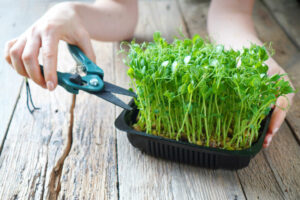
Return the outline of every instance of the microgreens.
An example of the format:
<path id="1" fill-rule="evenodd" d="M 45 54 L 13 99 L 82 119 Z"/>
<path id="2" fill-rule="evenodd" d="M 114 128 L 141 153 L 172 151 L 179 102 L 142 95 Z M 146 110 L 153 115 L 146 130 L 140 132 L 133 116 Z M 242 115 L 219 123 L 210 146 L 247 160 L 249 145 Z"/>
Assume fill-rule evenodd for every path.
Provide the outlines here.
<path id="1" fill-rule="evenodd" d="M 178 140 L 186 140 L 191 143 L 228 149 L 243 149 L 248 147 L 259 138 L 259 130 L 261 122 L 270 111 L 270 105 L 275 104 L 277 97 L 295 92 L 288 82 L 281 78 L 285 75 L 276 74 L 272 76 L 267 75 L 268 67 L 264 62 L 269 58 L 265 46 L 252 45 L 239 51 L 231 50 L 225 50 L 223 46 L 210 43 L 202 39 L 198 34 L 191 39 L 175 39 L 170 45 L 158 32 L 153 35 L 154 42 L 138 44 L 133 41 L 129 44 L 129 50 L 126 63 L 129 67 L 128 74 L 132 80 L 132 85 L 135 89 L 138 96 L 135 102 L 140 111 L 134 128 L 156 135 Z"/>

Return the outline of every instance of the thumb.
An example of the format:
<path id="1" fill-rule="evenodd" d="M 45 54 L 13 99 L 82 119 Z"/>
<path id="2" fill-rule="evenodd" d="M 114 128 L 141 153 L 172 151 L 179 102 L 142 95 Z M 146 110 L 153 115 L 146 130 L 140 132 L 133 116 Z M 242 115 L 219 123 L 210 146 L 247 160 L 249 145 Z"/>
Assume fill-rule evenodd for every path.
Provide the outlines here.
<path id="1" fill-rule="evenodd" d="M 78 41 L 77 40 L 77 45 L 85 54 L 85 55 L 95 63 L 96 62 L 96 58 L 91 42 L 90 37 L 87 31 L 83 30 L 81 30 L 79 34 Z"/>
<path id="2" fill-rule="evenodd" d="M 272 114 L 271 120 L 269 125 L 267 133 L 264 141 L 264 145 L 263 145 L 265 148 L 269 146 L 271 141 L 273 137 L 279 129 L 282 123 L 283 123 L 286 116 L 288 105 L 288 99 L 282 96 L 278 98 L 276 103 L 277 105 Z"/>

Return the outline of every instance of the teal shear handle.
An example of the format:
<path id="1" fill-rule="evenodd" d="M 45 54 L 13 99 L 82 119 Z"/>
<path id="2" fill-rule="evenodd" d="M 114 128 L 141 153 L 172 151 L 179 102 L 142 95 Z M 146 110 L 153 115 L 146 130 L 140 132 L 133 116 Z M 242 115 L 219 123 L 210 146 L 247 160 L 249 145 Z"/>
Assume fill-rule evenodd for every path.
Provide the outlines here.
<path id="1" fill-rule="evenodd" d="M 104 77 L 104 73 L 102 69 L 100 68 L 87 57 L 77 46 L 68 44 L 68 47 L 70 52 L 77 64 L 78 65 L 79 65 L 84 69 L 82 70 L 88 74 L 96 74 L 100 76 L 102 78 Z"/>
<path id="2" fill-rule="evenodd" d="M 57 72 L 58 84 L 59 85 L 66 89 L 69 92 L 74 94 L 78 94 L 79 90 L 81 90 L 89 92 L 98 92 L 102 90 L 104 86 L 103 80 L 97 75 L 90 74 L 82 77 L 81 76 L 80 83 L 72 80 L 76 80 L 76 74 L 66 73 L 61 72 Z M 44 66 L 40 65 L 41 71 L 43 75 L 43 67 Z"/>
<path id="3" fill-rule="evenodd" d="M 102 90 L 104 86 L 103 77 L 104 77 L 104 73 L 102 69 L 95 64 L 76 46 L 68 44 L 68 48 L 72 56 L 78 65 L 81 66 L 82 70 L 86 73 L 86 75 L 82 77 L 78 75 L 69 73 L 57 72 L 58 84 L 63 87 L 69 92 L 73 93 L 74 94 L 78 94 L 78 91 L 81 90 L 89 92 L 98 92 Z M 40 65 L 42 75 L 44 70 L 42 65 Z M 77 82 L 76 79 L 81 79 Z"/>
<path id="4" fill-rule="evenodd" d="M 133 97 L 137 97 L 135 93 L 110 83 L 103 81 L 104 75 L 104 71 L 93 62 L 76 46 L 68 44 L 69 51 L 76 62 L 82 69 L 86 74 L 85 76 L 81 76 L 78 74 L 65 73 L 61 72 L 57 72 L 58 84 L 63 87 L 69 92 L 74 94 L 78 94 L 79 90 L 85 91 L 89 93 L 93 94 L 105 100 L 123 108 L 128 110 L 132 110 L 132 108 L 126 104 L 114 95 L 112 93 L 120 94 Z M 41 71 L 44 75 L 44 70 L 42 65 L 40 65 Z"/>

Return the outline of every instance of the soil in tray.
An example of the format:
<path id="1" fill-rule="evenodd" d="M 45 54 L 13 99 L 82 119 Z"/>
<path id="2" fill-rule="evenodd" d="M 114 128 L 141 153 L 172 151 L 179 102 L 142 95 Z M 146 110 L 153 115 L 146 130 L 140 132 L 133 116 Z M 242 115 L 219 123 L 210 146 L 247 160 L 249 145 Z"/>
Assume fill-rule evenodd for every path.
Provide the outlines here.
<path id="1" fill-rule="evenodd" d="M 230 129 L 228 136 L 226 139 L 226 148 L 224 148 L 224 145 L 223 138 L 219 143 L 217 138 L 214 134 L 209 140 L 209 147 L 224 149 L 229 150 L 240 150 L 249 148 L 251 146 L 248 144 L 243 147 L 245 148 L 236 147 L 235 144 L 230 142 L 232 138 L 232 129 Z M 181 134 L 181 138 L 172 137 L 169 133 L 162 131 L 162 134 L 157 133 L 156 126 L 154 125 L 152 125 L 152 129 L 151 134 L 156 136 L 165 137 L 163 138 L 178 140 L 183 142 L 187 142 L 193 144 L 195 144 L 201 146 L 206 146 L 206 138 L 203 136 L 199 137 L 201 138 L 195 141 L 189 140 L 186 134 L 182 133 Z M 142 128 L 136 123 L 132 125 L 132 127 L 133 129 L 140 132 L 146 132 L 146 130 Z M 260 135 L 255 139 L 252 144 L 256 142 Z"/>

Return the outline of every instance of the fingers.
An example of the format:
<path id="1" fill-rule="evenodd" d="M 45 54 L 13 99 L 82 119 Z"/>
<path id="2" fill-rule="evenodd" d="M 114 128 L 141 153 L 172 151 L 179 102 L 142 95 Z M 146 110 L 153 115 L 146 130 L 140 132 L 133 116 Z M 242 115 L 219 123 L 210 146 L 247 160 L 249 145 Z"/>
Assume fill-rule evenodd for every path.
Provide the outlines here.
<path id="1" fill-rule="evenodd" d="M 269 147 L 272 140 L 276 133 L 277 133 L 278 129 L 276 129 L 272 132 L 267 132 L 263 145 L 264 149 L 265 148 Z"/>
<path id="2" fill-rule="evenodd" d="M 11 63 L 13 67 L 20 75 L 28 77 L 28 75 L 25 69 L 22 59 L 23 50 L 24 50 L 26 43 L 26 38 L 25 36 L 21 36 L 10 49 L 9 52 L 10 57 L 11 61 Z"/>
<path id="3" fill-rule="evenodd" d="M 287 108 L 288 106 L 288 100 L 284 97 L 279 97 L 276 103 L 277 105 L 277 106 L 274 110 L 271 119 L 266 136 L 264 142 L 263 147 L 265 148 L 269 146 L 272 139 L 276 133 L 279 129 L 285 118 L 286 117 L 287 109 L 283 110 L 283 108 Z"/>
<path id="4" fill-rule="evenodd" d="M 74 20 L 64 20 L 64 14 L 58 16 L 57 18 L 49 15 L 49 19 L 45 18 L 43 23 L 42 19 L 31 27 L 20 37 L 7 43 L 5 49 L 5 57 L 8 63 L 10 63 L 17 72 L 23 76 L 29 77 L 36 83 L 43 87 L 47 87 L 50 91 L 54 90 L 58 83 L 57 76 L 57 65 L 58 43 L 60 39 L 76 45 L 94 62 L 96 60 L 88 32 L 83 27 L 77 26 Z M 44 78 L 40 70 L 38 58 L 40 48 L 42 51 L 42 56 L 44 68 Z"/>
<path id="5" fill-rule="evenodd" d="M 11 65 L 12 63 L 11 64 L 10 50 L 12 46 L 16 43 L 17 39 L 12 39 L 14 40 L 11 40 L 6 43 L 4 53 L 5 51 L 4 55 L 7 62 Z"/>
<path id="6" fill-rule="evenodd" d="M 36 83 L 44 88 L 45 88 L 45 82 L 40 70 L 39 65 L 38 57 L 41 44 L 40 37 L 39 35 L 32 35 L 28 37 L 27 40 L 22 56 L 22 60 L 25 67 L 25 69 L 30 78 Z"/>
<path id="7" fill-rule="evenodd" d="M 96 58 L 91 42 L 89 34 L 84 30 L 80 30 L 78 34 L 78 40 L 76 45 L 85 53 L 85 55 L 95 63 L 96 62 Z"/>
<path id="8" fill-rule="evenodd" d="M 51 91 L 52 91 L 56 88 L 57 84 L 57 64 L 58 44 L 59 40 L 58 38 L 54 36 L 54 34 L 49 33 L 42 36 L 42 55 L 44 67 L 44 76 L 47 88 Z"/>

